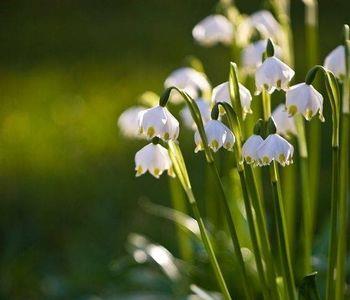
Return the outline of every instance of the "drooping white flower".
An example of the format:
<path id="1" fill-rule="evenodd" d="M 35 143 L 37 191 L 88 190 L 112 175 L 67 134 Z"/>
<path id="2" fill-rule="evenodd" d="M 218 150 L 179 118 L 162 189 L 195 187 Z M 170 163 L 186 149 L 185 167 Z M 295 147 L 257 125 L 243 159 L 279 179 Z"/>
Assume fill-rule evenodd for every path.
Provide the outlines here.
<path id="1" fill-rule="evenodd" d="M 195 100 L 196 103 L 200 112 L 204 126 L 211 118 L 211 112 L 209 103 L 206 100 L 198 98 L 200 99 Z M 191 129 L 195 129 L 197 128 L 195 123 L 192 117 L 190 110 L 186 105 L 180 112 L 180 114 L 186 126 Z"/>
<path id="2" fill-rule="evenodd" d="M 335 74 L 338 78 L 342 78 L 345 76 L 346 72 L 345 52 L 345 48 L 342 44 L 330 52 L 325 59 L 324 63 L 324 67 L 326 68 Z"/>
<path id="3" fill-rule="evenodd" d="M 277 41 L 282 34 L 283 36 L 283 31 L 281 26 L 272 14 L 272 13 L 266 10 L 261 10 L 254 13 L 250 16 L 250 21 L 253 27 L 255 27 L 260 33 L 264 38 L 271 38 Z"/>
<path id="4" fill-rule="evenodd" d="M 293 86 L 287 91 L 286 96 L 286 104 L 287 110 L 290 116 L 291 116 L 298 112 L 304 116 L 306 120 L 309 120 L 318 113 L 320 121 L 324 121 L 323 112 L 323 97 L 311 84 L 309 85 L 305 83 L 300 83 Z"/>
<path id="5" fill-rule="evenodd" d="M 290 165 L 293 161 L 294 147 L 284 138 L 277 134 L 270 134 L 258 148 L 257 151 L 258 165 L 261 166 L 268 165 L 274 160 L 278 162 L 283 166 Z"/>
<path id="6" fill-rule="evenodd" d="M 149 171 L 153 176 L 157 178 L 166 170 L 168 171 L 168 175 L 174 177 L 175 175 L 172 168 L 172 162 L 169 156 L 168 150 L 161 145 L 157 144 L 150 143 L 138 151 L 135 156 L 135 168 L 137 177 Z"/>
<path id="7" fill-rule="evenodd" d="M 193 28 L 192 33 L 193 37 L 197 42 L 203 46 L 209 47 L 219 43 L 223 43 L 225 45 L 229 45 L 232 41 L 234 32 L 232 23 L 228 19 L 222 15 L 210 15 L 201 21 Z"/>
<path id="8" fill-rule="evenodd" d="M 260 40 L 258 41 L 253 43 L 249 45 L 242 50 L 242 63 L 244 67 L 244 70 L 248 72 L 249 73 L 254 73 L 258 66 L 262 65 L 262 58 L 265 51 L 266 50 L 267 40 Z M 280 47 L 279 47 L 275 45 L 275 56 L 279 58 L 280 56 L 281 51 Z"/>
<path id="9" fill-rule="evenodd" d="M 272 114 L 273 119 L 275 123 L 277 131 L 277 133 L 284 136 L 288 136 L 289 134 L 296 135 L 297 133 L 295 121 L 294 117 L 289 115 L 285 106 L 286 105 L 280 104 L 275 109 Z"/>
<path id="10" fill-rule="evenodd" d="M 229 82 L 224 82 L 213 89 L 212 97 L 212 101 L 214 104 L 220 102 L 226 102 L 230 104 L 231 104 L 229 88 Z M 250 91 L 243 85 L 239 83 L 239 88 L 240 100 L 244 118 L 246 114 L 252 113 L 251 107 L 250 109 L 252 98 Z"/>
<path id="11" fill-rule="evenodd" d="M 265 59 L 263 63 L 258 67 L 255 75 L 255 79 L 257 91 L 258 95 L 265 88 L 269 94 L 273 93 L 277 89 L 287 90 L 289 83 L 294 76 L 295 72 L 288 65 L 284 63 L 276 57 L 272 56 Z"/>
<path id="12" fill-rule="evenodd" d="M 174 86 L 185 91 L 190 96 L 195 99 L 199 97 L 199 93 L 206 94 L 210 93 L 211 87 L 207 77 L 204 73 L 199 72 L 192 68 L 188 67 L 184 67 L 175 70 L 167 77 L 164 83 L 164 87 L 166 88 Z M 172 91 L 170 99 L 173 103 L 179 103 L 183 101 L 182 96 L 176 91 Z"/>
<path id="13" fill-rule="evenodd" d="M 118 126 L 121 132 L 125 137 L 132 138 L 140 138 L 145 137 L 140 134 L 139 129 L 138 120 L 138 116 L 140 112 L 145 110 L 146 108 L 147 107 L 139 106 L 133 106 L 124 111 L 119 117 L 118 120 Z"/>
<path id="14" fill-rule="evenodd" d="M 257 162 L 258 161 L 257 150 L 259 147 L 263 142 L 264 141 L 260 135 L 257 135 L 253 134 L 253 135 L 249 137 L 243 145 L 242 148 L 242 155 L 245 161 L 249 164 L 253 164 Z"/>
<path id="15" fill-rule="evenodd" d="M 150 108 L 140 112 L 139 115 L 139 132 L 146 135 L 150 139 L 154 137 L 158 137 L 165 140 L 176 140 L 179 134 L 179 123 L 175 117 L 170 113 L 166 107 L 156 106 L 157 107 Z"/>
<path id="16" fill-rule="evenodd" d="M 235 137 L 230 129 L 221 122 L 217 120 L 209 120 L 204 127 L 207 139 L 208 145 L 214 152 L 218 151 L 222 147 L 230 151 L 231 151 L 235 142 Z M 195 150 L 196 154 L 199 151 L 204 149 L 202 140 L 198 131 L 198 129 L 195 133 L 194 138 L 196 146 Z"/>

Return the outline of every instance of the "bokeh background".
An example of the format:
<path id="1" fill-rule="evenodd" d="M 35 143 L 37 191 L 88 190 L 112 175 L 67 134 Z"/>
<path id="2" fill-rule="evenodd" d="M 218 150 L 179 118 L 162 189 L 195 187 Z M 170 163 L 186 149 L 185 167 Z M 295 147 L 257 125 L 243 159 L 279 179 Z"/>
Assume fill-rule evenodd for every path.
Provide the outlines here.
<path id="1" fill-rule="evenodd" d="M 172 70 L 182 65 L 184 57 L 189 54 L 195 54 L 203 61 L 209 77 L 214 85 L 227 79 L 229 52 L 223 46 L 205 50 L 194 44 L 191 35 L 192 27 L 212 11 L 216 1 L 192 0 L 117 0 L 113 1 L 101 0 L 53 0 L 39 1 L 1 0 L 0 5 L 0 247 L 0 299 L 89 299 L 94 296 L 117 295 L 127 289 L 124 283 L 124 276 L 113 269 L 113 261 L 125 254 L 124 243 L 129 232 L 138 232 L 176 251 L 173 225 L 144 212 L 138 205 L 140 197 L 146 197 L 155 202 L 169 205 L 166 178 L 157 182 L 149 176 L 138 179 L 134 177 L 134 154 L 144 143 L 125 140 L 118 131 L 116 122 L 119 114 L 136 101 L 138 95 L 147 90 L 161 93 L 164 79 Z M 320 0 L 320 25 L 321 57 L 340 43 L 342 23 L 350 22 L 350 4 L 348 0 Z M 304 78 L 303 7 L 301 1 L 292 0 L 292 11 L 294 34 L 299 41 L 296 45 L 297 78 Z M 195 189 L 201 181 L 201 161 L 192 155 L 192 140 L 187 140 L 188 159 L 192 161 L 191 173 L 195 179 Z M 262 1 L 236 0 L 240 11 L 250 13 L 265 5 Z M 322 157 L 322 175 L 319 180 L 328 188 L 328 157 L 326 152 Z"/>

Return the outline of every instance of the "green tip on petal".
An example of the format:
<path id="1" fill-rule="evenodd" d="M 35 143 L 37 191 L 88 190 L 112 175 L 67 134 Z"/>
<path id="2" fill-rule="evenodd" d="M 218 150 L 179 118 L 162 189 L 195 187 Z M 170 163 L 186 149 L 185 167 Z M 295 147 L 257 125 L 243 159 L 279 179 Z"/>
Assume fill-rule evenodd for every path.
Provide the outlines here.
<path id="1" fill-rule="evenodd" d="M 294 105 L 292 105 L 288 107 L 288 113 L 290 116 L 294 116 L 298 111 L 297 107 Z"/>

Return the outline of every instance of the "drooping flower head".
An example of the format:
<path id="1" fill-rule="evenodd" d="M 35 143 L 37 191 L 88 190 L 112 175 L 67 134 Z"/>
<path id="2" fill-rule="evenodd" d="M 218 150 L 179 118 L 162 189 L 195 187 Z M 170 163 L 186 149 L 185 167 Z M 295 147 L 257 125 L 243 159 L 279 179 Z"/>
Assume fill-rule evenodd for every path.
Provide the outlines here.
<path id="1" fill-rule="evenodd" d="M 263 142 L 264 141 L 260 135 L 254 134 L 253 135 L 249 137 L 243 145 L 242 148 L 242 155 L 245 161 L 249 164 L 256 164 L 258 160 L 257 151 L 259 147 Z"/>
<path id="2" fill-rule="evenodd" d="M 304 116 L 306 120 L 309 120 L 318 113 L 320 121 L 324 121 L 323 112 L 323 96 L 310 84 L 304 83 L 300 83 L 293 86 L 286 92 L 286 104 L 287 110 L 289 115 L 292 116 L 298 112 Z"/>
<path id="3" fill-rule="evenodd" d="M 272 56 L 265 59 L 263 63 L 258 67 L 255 75 L 255 79 L 257 92 L 258 93 L 262 92 L 264 88 L 270 95 L 276 90 L 287 90 L 289 83 L 294 76 L 295 72 L 291 68 L 276 57 Z"/>
<path id="4" fill-rule="evenodd" d="M 211 87 L 207 77 L 204 73 L 199 72 L 192 68 L 188 67 L 184 67 L 176 70 L 171 73 L 166 79 L 164 83 L 164 87 L 167 88 L 174 86 L 185 91 L 186 93 L 194 99 L 198 98 L 200 95 L 198 94 L 206 94 L 210 93 Z M 183 101 L 183 99 L 176 91 L 172 92 L 170 99 L 174 104 L 179 103 Z"/>
<path id="5" fill-rule="evenodd" d="M 140 138 L 145 137 L 140 134 L 139 129 L 138 120 L 138 116 L 140 112 L 145 110 L 146 108 L 147 107 L 139 106 L 133 106 L 124 111 L 119 117 L 118 120 L 118 126 L 121 132 L 125 137 L 132 138 Z"/>
<path id="6" fill-rule="evenodd" d="M 205 125 L 211 118 L 210 113 L 211 115 L 210 106 L 208 102 L 208 101 L 198 98 L 200 99 L 195 100 L 196 103 L 200 112 L 203 123 Z M 190 110 L 187 105 L 180 112 L 180 114 L 186 126 L 191 129 L 196 129 L 197 127 L 192 117 Z"/>
<path id="7" fill-rule="evenodd" d="M 222 147 L 230 151 L 232 151 L 235 142 L 235 138 L 231 130 L 221 122 L 217 120 L 210 120 L 205 124 L 204 128 L 207 139 L 208 145 L 215 153 Z M 198 129 L 195 133 L 194 138 L 196 146 L 195 150 L 196 154 L 199 151 L 204 149 L 202 140 L 198 131 Z"/>
<path id="8" fill-rule="evenodd" d="M 140 176 L 148 171 L 155 177 L 159 178 L 162 173 L 166 170 L 168 171 L 168 175 L 174 177 L 175 175 L 172 169 L 172 162 L 169 156 L 168 150 L 161 145 L 157 144 L 150 143 L 137 152 L 135 156 L 135 163 L 136 177 Z"/>
<path id="9" fill-rule="evenodd" d="M 232 23 L 228 19 L 222 15 L 210 15 L 201 21 L 193 28 L 192 33 L 193 37 L 197 42 L 203 46 L 209 47 L 219 43 L 226 45 L 230 45 L 232 41 L 234 32 Z"/>
<path id="10" fill-rule="evenodd" d="M 325 59 L 324 63 L 324 67 L 334 73 L 334 75 L 341 79 L 346 75 L 346 69 L 345 52 L 345 48 L 342 44 L 330 52 Z"/>
<path id="11" fill-rule="evenodd" d="M 225 82 L 213 88 L 212 98 L 213 104 L 215 104 L 221 102 L 226 102 L 230 104 L 231 104 L 229 88 L 229 82 Z M 239 83 L 239 88 L 240 100 L 242 108 L 244 118 L 247 113 L 252 113 L 252 111 L 250 107 L 251 105 L 252 97 L 250 92 L 246 87 Z"/>
<path id="12" fill-rule="evenodd" d="M 175 117 L 170 113 L 166 107 L 160 106 L 155 106 L 157 107 L 150 108 L 140 112 L 139 115 L 139 132 L 146 135 L 150 139 L 154 137 L 158 137 L 164 140 L 176 140 L 179 134 L 179 123 Z"/>
<path id="13" fill-rule="evenodd" d="M 296 126 L 294 117 L 290 116 L 287 111 L 285 105 L 281 104 L 279 104 L 272 113 L 272 116 L 275 122 L 277 133 L 281 135 L 286 136 L 291 135 L 289 134 L 296 135 L 297 133 Z"/>
<path id="14" fill-rule="evenodd" d="M 283 166 L 290 165 L 293 161 L 294 148 L 289 142 L 279 135 L 275 133 L 276 134 L 270 134 L 263 142 L 258 148 L 256 152 L 259 166 L 269 165 L 273 161 L 277 161 Z"/>

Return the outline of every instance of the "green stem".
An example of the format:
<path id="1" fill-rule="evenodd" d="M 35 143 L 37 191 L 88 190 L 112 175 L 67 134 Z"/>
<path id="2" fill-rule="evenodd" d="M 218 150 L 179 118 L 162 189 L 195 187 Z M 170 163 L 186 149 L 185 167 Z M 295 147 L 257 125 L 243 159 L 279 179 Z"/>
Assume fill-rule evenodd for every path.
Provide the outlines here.
<path id="1" fill-rule="evenodd" d="M 340 167 L 340 187 L 339 220 L 338 256 L 337 267 L 338 275 L 336 285 L 336 300 L 344 299 L 344 290 L 346 283 L 345 269 L 346 259 L 347 237 L 348 213 L 348 206 L 349 188 L 348 184 L 349 178 L 349 143 L 350 121 L 350 30 L 348 25 L 344 26 L 346 62 L 346 75 L 343 82 L 342 107 L 341 126 L 340 155 L 341 166 Z"/>
<path id="2" fill-rule="evenodd" d="M 263 116 L 265 121 L 266 121 L 270 118 L 271 114 L 271 100 L 270 96 L 266 90 L 265 89 L 262 91 L 262 95 L 263 111 Z"/>
<path id="3" fill-rule="evenodd" d="M 289 300 L 296 299 L 295 286 L 293 272 L 289 253 L 289 249 L 287 237 L 285 216 L 282 197 L 281 192 L 278 175 L 278 171 L 277 166 L 275 161 L 270 166 L 270 177 L 272 188 L 273 201 L 274 209 L 274 215 L 278 239 L 279 249 L 281 261 L 282 271 L 287 292 L 287 296 Z"/>
<path id="4" fill-rule="evenodd" d="M 317 121 L 310 122 L 309 133 L 309 150 L 310 154 L 309 159 L 309 175 L 310 181 L 309 185 L 310 197 L 310 223 L 313 229 L 314 228 L 315 218 L 315 214 L 317 207 L 317 201 L 319 185 L 318 186 L 319 180 L 318 175 L 320 172 L 320 158 L 321 150 L 320 152 L 321 136 L 321 124 Z M 318 63 L 319 52 L 318 49 L 318 4 L 317 0 L 305 1 L 305 35 L 307 68 L 310 68 Z"/>
<path id="5" fill-rule="evenodd" d="M 345 113 L 342 117 L 342 122 L 341 145 L 340 154 L 341 158 L 340 171 L 341 174 L 340 179 L 340 192 L 339 215 L 339 220 L 338 253 L 337 270 L 336 293 L 336 299 L 340 300 L 344 298 L 344 289 L 346 284 L 345 279 L 345 272 L 347 240 L 348 207 L 348 203 L 349 189 L 348 185 L 349 175 L 349 143 L 350 121 L 350 117 L 349 113 Z"/>
<path id="6" fill-rule="evenodd" d="M 283 188 L 283 197 L 285 204 L 286 212 L 287 230 L 289 243 L 291 252 L 291 257 L 293 263 L 294 260 L 294 253 L 296 241 L 295 242 L 296 220 L 295 216 L 296 206 L 296 189 L 295 187 L 297 183 L 297 167 L 293 164 L 282 169 L 281 179 L 281 183 Z"/>
<path id="7" fill-rule="evenodd" d="M 232 217 L 230 210 L 230 208 L 218 171 L 214 162 L 208 162 L 209 165 L 214 175 L 215 180 L 219 189 L 220 194 L 220 198 L 224 207 L 224 210 L 228 226 L 233 244 L 237 258 L 240 269 L 240 273 L 242 274 L 243 283 L 243 288 L 246 299 L 252 299 L 251 293 L 249 288 L 249 282 L 244 261 L 238 236 Z"/>
<path id="8" fill-rule="evenodd" d="M 273 299 L 278 299 L 278 290 L 276 282 L 276 277 L 270 243 L 268 234 L 267 227 L 264 210 L 253 171 L 251 166 L 248 166 L 245 170 L 246 177 L 247 181 L 247 185 L 249 188 L 249 193 L 251 196 L 252 202 L 255 212 L 256 220 L 260 238 L 261 246 L 262 251 L 266 266 L 266 272 L 269 285 Z"/>
<path id="9" fill-rule="evenodd" d="M 169 184 L 171 196 L 172 204 L 173 208 L 177 211 L 187 214 L 186 200 L 183 193 L 181 186 L 178 181 L 171 178 L 169 178 Z M 186 261 L 192 261 L 192 251 L 191 242 L 189 238 L 178 223 L 176 223 L 176 230 L 178 241 L 179 247 L 180 257 Z"/>
<path id="10" fill-rule="evenodd" d="M 204 224 L 203 220 L 201 216 L 198 208 L 197 203 L 193 194 L 192 189 L 186 188 L 185 192 L 188 198 L 193 212 L 196 219 L 198 223 L 203 243 L 209 256 L 214 272 L 223 294 L 224 299 L 229 300 L 231 299 L 231 297 L 224 279 L 216 257 L 214 251 L 213 247 L 211 243 Z"/>
<path id="11" fill-rule="evenodd" d="M 332 300 L 336 298 L 334 298 L 335 292 L 336 266 L 337 258 L 337 254 L 338 224 L 338 199 L 339 167 L 339 146 L 332 146 L 332 181 L 331 204 L 331 227 L 329 247 L 328 270 L 327 277 L 326 300 Z"/>
<path id="12" fill-rule="evenodd" d="M 255 224 L 254 219 L 252 208 L 249 197 L 248 192 L 246 179 L 244 169 L 239 169 L 238 171 L 240 179 L 242 190 L 243 197 L 247 218 L 251 238 L 258 274 L 259 278 L 262 284 L 264 298 L 269 300 L 269 293 L 264 271 L 263 262 L 260 250 L 258 239 L 258 234 L 256 229 L 254 225 Z"/>
<path id="13" fill-rule="evenodd" d="M 302 272 L 304 276 L 311 272 L 311 259 L 312 249 L 313 229 L 311 217 L 311 208 L 309 188 L 309 179 L 308 158 L 306 138 L 305 133 L 304 122 L 301 115 L 295 116 L 297 132 L 298 145 L 299 149 L 300 163 L 300 174 L 302 197 L 302 205 L 303 217 L 302 221 L 303 227 L 303 236 L 302 243 L 303 241 L 302 262 Z"/>

